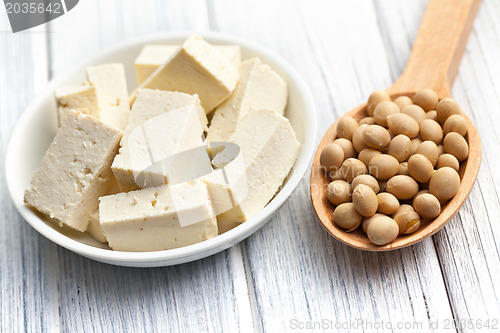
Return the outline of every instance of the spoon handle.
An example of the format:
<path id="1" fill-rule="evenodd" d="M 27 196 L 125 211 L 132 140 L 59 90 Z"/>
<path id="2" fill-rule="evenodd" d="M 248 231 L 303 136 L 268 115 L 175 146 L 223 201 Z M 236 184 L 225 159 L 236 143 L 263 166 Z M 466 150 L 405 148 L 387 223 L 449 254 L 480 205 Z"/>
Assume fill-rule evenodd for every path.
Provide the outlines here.
<path id="1" fill-rule="evenodd" d="M 421 88 L 429 88 L 435 90 L 440 98 L 451 96 L 450 92 L 464 51 L 469 34 L 481 0 L 429 0 L 422 22 L 406 67 L 402 75 L 388 90 L 388 94 L 395 94 L 415 91 Z"/>

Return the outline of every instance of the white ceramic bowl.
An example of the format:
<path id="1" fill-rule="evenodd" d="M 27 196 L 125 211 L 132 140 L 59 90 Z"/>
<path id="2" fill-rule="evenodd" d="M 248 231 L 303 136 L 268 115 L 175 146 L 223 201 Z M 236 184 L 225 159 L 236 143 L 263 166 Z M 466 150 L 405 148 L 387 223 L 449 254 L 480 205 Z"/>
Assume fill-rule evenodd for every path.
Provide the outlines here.
<path id="1" fill-rule="evenodd" d="M 268 64 L 287 81 L 289 89 L 289 98 L 286 114 L 302 145 L 296 163 L 280 191 L 259 214 L 237 227 L 212 239 L 196 244 L 176 249 L 151 252 L 125 252 L 113 251 L 96 241 L 88 235 L 61 228 L 40 214 L 29 208 L 23 202 L 23 195 L 46 150 L 54 137 L 57 128 L 56 105 L 53 93 L 55 88 L 67 85 L 80 84 L 85 78 L 85 66 L 114 62 L 124 63 L 126 69 L 129 92 L 136 87 L 135 71 L 133 67 L 134 60 L 144 45 L 152 43 L 165 44 L 181 44 L 190 33 L 184 32 L 179 33 L 163 33 L 121 44 L 98 56 L 91 61 L 67 72 L 49 83 L 45 89 L 32 101 L 21 116 L 12 134 L 6 156 L 6 174 L 7 184 L 13 201 L 18 211 L 33 228 L 52 241 L 70 250 L 92 259 L 107 263 L 124 266 L 147 267 L 173 265 L 188 262 L 214 254 L 232 246 L 249 236 L 265 224 L 283 204 L 300 183 L 312 159 L 315 147 L 316 129 L 316 113 L 313 101 L 308 88 L 295 70 L 282 59 L 259 45 L 231 36 L 215 33 L 199 34 L 212 44 L 236 44 L 241 46 L 243 60 L 257 55 L 263 62 Z"/>

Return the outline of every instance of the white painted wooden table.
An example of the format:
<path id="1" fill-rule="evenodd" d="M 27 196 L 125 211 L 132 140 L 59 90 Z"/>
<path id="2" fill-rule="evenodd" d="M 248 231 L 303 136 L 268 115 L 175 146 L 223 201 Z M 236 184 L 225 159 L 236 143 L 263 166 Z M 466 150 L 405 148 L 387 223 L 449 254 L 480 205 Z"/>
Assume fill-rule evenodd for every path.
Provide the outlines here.
<path id="1" fill-rule="evenodd" d="M 208 258 L 179 266 L 149 269 L 120 268 L 91 261 L 55 245 L 38 234 L 16 212 L 5 187 L 4 155 L 10 133 L 23 108 L 50 79 L 72 65 L 86 60 L 107 47 L 126 39 L 166 30 L 221 31 L 256 41 L 283 56 L 300 72 L 312 90 L 319 114 L 318 140 L 334 119 L 364 101 L 372 90 L 387 87 L 398 77 L 405 65 L 426 4 L 424 0 L 288 1 L 175 0 L 81 0 L 79 5 L 66 15 L 44 26 L 12 35 L 4 9 L 0 9 L 0 259 L 0 328 L 1 332 L 34 331 L 98 332 L 103 331 L 233 332 L 254 330 L 271 332 L 343 329 L 357 331 L 372 329 L 400 331 L 402 326 L 410 331 L 462 327 L 469 331 L 488 323 L 500 330 L 500 178 L 500 132 L 497 128 L 500 106 L 500 0 L 483 0 L 453 90 L 454 96 L 474 121 L 482 137 L 483 161 L 476 185 L 460 213 L 434 237 L 409 248 L 389 253 L 364 253 L 343 245 L 329 236 L 316 220 L 309 200 L 307 179 L 273 219 L 263 228 L 237 246 Z"/>

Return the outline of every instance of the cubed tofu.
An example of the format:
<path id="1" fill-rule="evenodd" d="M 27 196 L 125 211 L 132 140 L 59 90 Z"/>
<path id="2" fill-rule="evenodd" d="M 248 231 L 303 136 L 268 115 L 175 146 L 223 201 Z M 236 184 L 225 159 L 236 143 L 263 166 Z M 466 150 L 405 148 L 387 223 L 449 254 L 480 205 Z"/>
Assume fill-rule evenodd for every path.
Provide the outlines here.
<path id="1" fill-rule="evenodd" d="M 134 64 L 137 78 L 137 83 L 140 85 L 157 69 L 173 56 L 181 47 L 181 45 L 162 45 L 150 44 L 144 46 L 136 59 Z M 238 68 L 241 66 L 241 53 L 239 45 L 215 45 L 214 48 L 216 49 L 225 57 Z"/>
<path id="2" fill-rule="evenodd" d="M 87 78 L 90 84 L 94 86 L 97 93 L 98 103 L 100 110 L 100 115 L 99 119 L 106 124 L 124 131 L 128 121 L 130 109 L 125 72 L 123 64 L 117 63 L 112 63 L 96 66 L 87 67 Z"/>
<path id="3" fill-rule="evenodd" d="M 150 44 L 144 46 L 136 59 L 134 63 L 135 70 L 136 72 L 137 84 L 140 85 L 155 71 L 178 51 L 181 47 L 181 45 L 160 45 Z"/>
<path id="4" fill-rule="evenodd" d="M 107 125 L 92 117 L 76 111 L 69 111 L 44 157 L 40 166 L 33 176 L 30 187 L 26 190 L 24 198 L 25 203 L 65 225 L 82 232 L 86 230 L 89 223 L 90 215 L 97 209 L 99 197 L 105 194 L 108 187 L 108 181 L 112 175 L 110 167 L 119 147 L 122 131 Z"/>
<path id="5" fill-rule="evenodd" d="M 263 110 L 251 110 L 241 121 L 228 141 L 238 145 L 244 161 L 244 173 L 247 185 L 247 196 L 233 208 L 217 216 L 220 231 L 228 230 L 254 216 L 264 208 L 277 192 L 292 168 L 295 162 L 300 149 L 300 145 L 296 138 L 295 132 L 286 118 L 274 111 L 262 109 Z M 213 165 L 226 164 L 224 154 L 220 153 L 212 160 Z"/>
<path id="6" fill-rule="evenodd" d="M 212 142 L 223 142 L 227 141 L 234 131 L 239 122 L 246 114 L 250 109 L 266 109 L 273 110 L 282 115 L 284 114 L 288 95 L 286 82 L 267 65 L 263 64 L 259 58 L 253 58 L 243 62 L 240 71 L 240 79 L 232 95 L 215 110 L 207 136 L 207 141 Z"/>
<path id="7" fill-rule="evenodd" d="M 92 237 L 100 242 L 104 243 L 108 242 L 104 234 L 100 225 L 99 212 L 98 208 L 90 215 L 89 224 L 86 232 L 92 236 Z M 112 174 L 107 183 L 108 188 L 105 195 L 111 195 L 121 193 L 121 189 L 119 188 L 115 177 Z"/>
<path id="8" fill-rule="evenodd" d="M 199 178 L 202 181 L 206 183 L 213 206 L 218 219 L 219 235 L 246 221 L 246 216 L 237 207 L 248 195 L 248 187 L 244 160 L 239 148 L 234 150 L 231 143 L 224 143 L 225 148 L 213 162 L 216 170 Z"/>
<path id="9" fill-rule="evenodd" d="M 148 172 L 147 168 L 177 153 L 203 145 L 203 134 L 208 122 L 197 95 L 189 95 L 184 93 L 145 89 L 138 91 L 137 99 L 133 106 L 130 116 L 130 121 L 121 142 L 121 148 L 112 165 L 113 172 L 122 190 L 127 191 L 139 189 L 143 187 L 158 186 L 169 182 L 168 171 L 158 174 L 159 178 Z M 148 177 L 138 179 L 142 175 Z"/>
<path id="10" fill-rule="evenodd" d="M 57 101 L 58 109 L 59 123 L 62 123 L 69 110 L 76 110 L 94 117 L 98 119 L 100 118 L 100 109 L 98 103 L 97 92 L 95 86 L 90 85 L 86 85 L 66 87 L 55 90 L 55 96 Z"/>
<path id="11" fill-rule="evenodd" d="M 225 100 L 231 95 L 236 85 L 239 78 L 239 71 L 231 62 L 221 55 L 221 53 L 211 45 L 198 36 L 190 36 L 184 43 L 181 49 L 142 83 L 138 89 L 149 88 L 170 91 L 177 91 L 189 94 L 198 94 L 202 105 L 206 113 L 210 112 Z M 131 105 L 135 100 L 135 91 L 131 96 Z"/>
<path id="12" fill-rule="evenodd" d="M 131 192 L 102 197 L 100 201 L 100 223 L 109 244 L 114 250 L 123 251 L 156 251 L 177 248 L 197 243 L 217 236 L 218 232 L 217 223 L 206 185 L 199 180 L 170 186 L 153 187 Z"/>
<path id="13" fill-rule="evenodd" d="M 287 118 L 272 110 L 262 110 L 251 110 L 241 121 L 227 143 L 220 145 L 226 148 L 214 147 L 209 143 L 209 150 L 215 150 L 210 155 L 215 155 L 211 163 L 217 168 L 211 172 L 202 169 L 207 161 L 200 162 L 195 157 L 199 154 L 192 154 L 186 161 L 198 161 L 191 164 L 197 168 L 202 175 L 198 179 L 206 184 L 217 217 L 219 234 L 225 232 L 239 225 L 260 212 L 276 193 L 293 166 L 301 147 Z M 163 176 L 156 170 L 151 170 L 151 178 Z M 233 148 L 231 143 L 238 147 L 235 152 L 230 152 Z M 184 169 L 181 162 L 173 165 Z"/>
<path id="14" fill-rule="evenodd" d="M 96 209 L 90 216 L 88 227 L 86 232 L 92 236 L 93 238 L 102 243 L 106 243 L 108 241 L 107 240 L 103 232 L 100 224 L 99 213 L 99 209 Z"/>

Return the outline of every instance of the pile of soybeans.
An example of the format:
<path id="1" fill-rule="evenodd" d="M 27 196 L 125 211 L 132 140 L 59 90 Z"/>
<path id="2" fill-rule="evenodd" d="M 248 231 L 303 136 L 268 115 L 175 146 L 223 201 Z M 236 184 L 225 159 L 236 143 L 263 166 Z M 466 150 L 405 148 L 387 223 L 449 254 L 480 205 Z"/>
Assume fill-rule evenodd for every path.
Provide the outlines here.
<path id="1" fill-rule="evenodd" d="M 460 186 L 459 168 L 461 163 L 467 159 L 469 152 L 469 147 L 465 137 L 467 133 L 467 123 L 457 102 L 451 98 L 439 99 L 434 91 L 427 89 L 417 91 L 412 100 L 409 96 L 400 96 L 392 101 L 386 91 L 375 91 L 369 97 L 366 109 L 368 116 L 358 121 L 348 116 L 341 117 L 337 124 L 337 138 L 321 151 L 320 164 L 331 180 L 326 189 L 326 196 L 334 207 L 333 223 L 349 232 L 355 230 L 361 225 L 371 242 L 377 245 L 384 245 L 393 242 L 400 234 L 411 234 L 418 230 L 421 225 L 438 217 L 444 204 L 455 196 Z"/>

